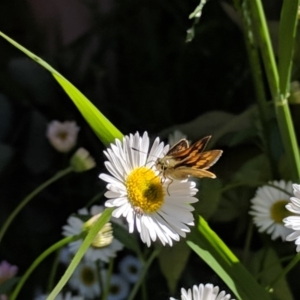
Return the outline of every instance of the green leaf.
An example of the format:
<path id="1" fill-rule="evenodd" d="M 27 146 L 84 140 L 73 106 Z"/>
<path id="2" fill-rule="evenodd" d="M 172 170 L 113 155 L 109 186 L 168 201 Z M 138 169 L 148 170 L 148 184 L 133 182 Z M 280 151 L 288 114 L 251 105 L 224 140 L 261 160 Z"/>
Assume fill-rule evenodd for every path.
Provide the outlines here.
<path id="1" fill-rule="evenodd" d="M 110 219 L 114 208 L 106 208 L 93 226 L 89 231 L 83 242 L 79 248 L 69 266 L 60 280 L 50 294 L 47 299 L 48 300 L 52 300 L 56 299 L 56 297 L 60 292 L 70 278 L 86 252 L 90 246 L 94 239 L 98 233 L 102 228 Z"/>
<path id="2" fill-rule="evenodd" d="M 129 233 L 128 230 L 118 224 L 112 222 L 113 230 L 114 237 L 120 241 L 125 247 L 134 251 L 135 253 L 140 254 L 140 250 L 139 245 L 135 236 L 135 235 Z"/>
<path id="3" fill-rule="evenodd" d="M 258 299 L 262 299 L 266 300 L 270 299 L 269 295 L 254 279 L 244 266 L 240 263 L 238 259 L 217 235 L 214 231 L 212 231 L 206 221 L 200 216 L 197 226 L 187 238 L 187 243 L 195 252 L 198 255 L 205 261 L 228 286 L 238 299 L 249 300 Z"/>
<path id="4" fill-rule="evenodd" d="M 0 31 L 0 35 L 10 43 L 39 64 L 51 73 L 56 80 L 61 86 L 71 99 L 81 113 L 94 131 L 100 140 L 106 145 L 114 141 L 116 138 L 121 139 L 123 135 L 122 134 L 94 105 L 73 85 L 65 78 L 47 63 L 39 57 L 34 54 Z"/>
<path id="5" fill-rule="evenodd" d="M 294 45 L 295 41 L 296 31 L 298 20 L 298 14 L 299 0 L 294 1 L 290 1 L 284 0 L 283 2 L 280 19 L 279 34 L 279 54 L 278 56 L 279 64 L 278 68 L 280 80 L 280 89 L 281 93 L 285 96 L 289 93 L 290 79 L 293 60 Z"/>
<path id="6" fill-rule="evenodd" d="M 162 248 L 158 258 L 161 271 L 166 279 L 171 293 L 174 293 L 176 289 L 178 281 L 187 263 L 191 250 L 187 245 L 184 240 L 183 240 L 173 245 L 173 247 L 164 247 Z"/>
<path id="7" fill-rule="evenodd" d="M 196 212 L 197 212 L 206 219 L 209 219 L 212 214 L 214 213 L 218 206 L 221 196 L 221 190 L 222 184 L 220 180 L 218 179 L 212 179 L 204 178 L 200 180 L 199 181 L 199 191 L 196 197 L 200 200 L 196 203 L 195 208 Z"/>
<path id="8" fill-rule="evenodd" d="M 279 258 L 273 248 L 269 248 L 267 249 L 263 249 L 259 251 L 254 254 L 249 265 L 249 269 L 261 283 L 262 285 L 267 286 L 283 271 Z M 276 282 L 276 284 L 272 290 L 272 298 L 273 296 L 277 299 L 293 300 L 293 297 L 287 283 L 285 276 Z"/>

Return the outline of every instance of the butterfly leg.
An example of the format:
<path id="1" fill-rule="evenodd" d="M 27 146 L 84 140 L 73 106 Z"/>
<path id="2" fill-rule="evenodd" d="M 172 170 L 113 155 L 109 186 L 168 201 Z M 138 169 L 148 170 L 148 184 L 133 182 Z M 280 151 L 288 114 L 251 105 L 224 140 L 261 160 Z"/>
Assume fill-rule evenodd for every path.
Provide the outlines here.
<path id="1" fill-rule="evenodd" d="M 170 197 L 169 189 L 169 186 L 173 183 L 173 179 L 169 178 L 171 181 L 168 185 L 167 188 L 167 192 Z"/>

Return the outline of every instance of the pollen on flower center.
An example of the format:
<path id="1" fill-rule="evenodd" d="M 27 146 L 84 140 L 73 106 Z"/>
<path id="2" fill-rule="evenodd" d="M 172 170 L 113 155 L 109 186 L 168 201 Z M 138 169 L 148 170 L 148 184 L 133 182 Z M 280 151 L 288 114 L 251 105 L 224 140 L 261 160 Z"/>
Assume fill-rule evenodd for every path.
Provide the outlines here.
<path id="1" fill-rule="evenodd" d="M 145 213 L 151 213 L 157 211 L 162 205 L 164 201 L 164 190 L 159 176 L 157 176 L 153 170 L 145 167 L 140 167 L 132 171 L 128 176 L 126 182 L 126 186 L 129 200 L 133 207 L 137 207 L 141 209 Z"/>
<path id="2" fill-rule="evenodd" d="M 287 200 L 278 200 L 270 207 L 271 218 L 277 223 L 283 224 L 283 222 L 282 220 L 287 217 L 290 216 L 290 212 L 284 207 L 290 202 Z"/>

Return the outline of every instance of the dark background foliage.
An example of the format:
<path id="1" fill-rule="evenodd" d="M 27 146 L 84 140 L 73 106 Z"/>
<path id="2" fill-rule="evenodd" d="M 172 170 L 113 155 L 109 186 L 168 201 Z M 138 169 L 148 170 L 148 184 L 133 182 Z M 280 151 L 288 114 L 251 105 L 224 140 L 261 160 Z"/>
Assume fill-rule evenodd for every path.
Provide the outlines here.
<path id="1" fill-rule="evenodd" d="M 193 42 L 185 43 L 186 32 L 194 22 L 187 17 L 200 2 L 193 0 L 188 1 L 174 0 L 63 0 L 0 0 L 0 30 L 14 39 L 48 62 L 82 91 L 122 133 L 147 130 L 152 136 L 171 126 L 188 122 L 209 111 L 216 110 L 237 114 L 242 112 L 255 102 L 251 75 L 242 30 L 225 11 L 221 1 L 212 0 L 207 3 L 200 21 L 195 27 L 196 33 Z M 72 103 L 49 74 L 5 41 L 0 39 L 0 222 L 1 224 L 17 204 L 36 187 L 68 164 L 69 155 L 58 154 L 49 144 L 45 136 L 47 123 L 53 120 L 76 120 L 80 127 L 79 140 L 77 144 L 88 149 L 98 162 L 97 168 L 84 174 L 72 174 L 45 190 L 26 207 L 11 226 L 0 247 L 0 258 L 19 266 L 21 275 L 41 252 L 61 237 L 61 228 L 69 215 L 85 205 L 94 195 L 102 190 L 105 185 L 96 177 L 103 169 L 103 147 Z M 42 274 L 47 274 L 52 263 L 50 258 L 37 270 L 23 294 L 32 295 L 34 287 L 45 285 Z M 278 19 L 281 1 L 265 1 L 268 17 L 271 21 Z M 162 286 L 155 299 L 169 297 Z M 232 238 L 223 225 L 218 228 L 225 237 Z M 229 160 L 230 167 L 235 168 L 238 163 L 233 156 Z M 189 268 L 189 274 L 197 275 L 197 269 Z M 153 271 L 152 278 L 162 276 Z M 203 264 L 203 274 L 197 279 L 205 278 Z"/>

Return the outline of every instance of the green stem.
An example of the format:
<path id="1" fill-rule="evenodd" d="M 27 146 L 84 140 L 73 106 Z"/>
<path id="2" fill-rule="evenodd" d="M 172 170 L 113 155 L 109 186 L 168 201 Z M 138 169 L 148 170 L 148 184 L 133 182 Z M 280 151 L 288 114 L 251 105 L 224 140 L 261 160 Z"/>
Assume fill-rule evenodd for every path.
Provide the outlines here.
<path id="1" fill-rule="evenodd" d="M 102 300 L 106 300 L 108 297 L 110 289 L 111 276 L 113 271 L 114 261 L 114 259 L 112 258 L 110 258 L 109 264 L 107 272 L 105 287 L 104 292 L 103 290 Z"/>
<path id="2" fill-rule="evenodd" d="M 54 281 L 58 266 L 61 254 L 61 248 L 60 251 L 57 251 L 55 258 L 52 265 L 51 271 L 49 275 L 47 289 L 47 293 L 49 293 L 52 289 L 54 285 Z"/>
<path id="3" fill-rule="evenodd" d="M 63 239 L 51 246 L 35 259 L 34 261 L 21 278 L 13 292 L 10 297 L 10 300 L 15 300 L 24 284 L 28 278 L 31 274 L 41 262 L 53 252 L 67 244 L 71 242 L 80 238 L 82 236 L 70 236 Z"/>
<path id="4" fill-rule="evenodd" d="M 287 86 L 288 88 L 287 79 L 289 81 L 292 64 L 292 50 L 294 42 L 289 40 L 288 42 L 289 48 L 287 52 L 280 51 L 280 55 L 284 57 L 285 64 L 280 65 L 280 75 L 278 72 L 273 49 L 261 0 L 251 0 L 250 5 L 252 12 L 253 19 L 252 23 L 256 25 L 257 32 L 264 65 L 275 108 L 278 123 L 286 155 L 290 165 L 291 177 L 294 181 L 299 181 L 300 177 L 300 160 L 298 146 L 294 128 L 287 100 Z M 288 15 L 284 14 L 284 18 L 281 19 L 280 26 L 282 27 L 282 23 L 287 22 L 290 17 L 293 21 L 288 23 L 291 34 L 285 37 L 288 39 L 293 39 L 293 35 L 297 24 L 297 13 L 295 9 L 293 14 Z M 288 1 L 284 1 L 285 6 L 284 7 L 297 4 L 300 1 Z M 286 68 L 285 63 L 289 60 L 289 64 Z M 279 61 L 282 62 L 282 57 L 279 57 Z M 281 38 L 281 48 L 283 43 Z M 290 11 L 285 9 L 285 11 Z"/>
<path id="5" fill-rule="evenodd" d="M 247 1 L 243 1 L 241 5 L 237 2 L 236 5 L 237 9 L 242 13 L 245 31 L 245 42 L 250 64 L 253 82 L 255 90 L 258 107 L 259 114 L 261 122 L 263 136 L 261 137 L 264 148 L 267 156 L 269 160 L 270 169 L 272 170 L 272 174 L 276 177 L 277 174 L 276 165 L 273 158 L 269 141 L 270 139 L 270 126 L 268 122 L 268 105 L 266 93 L 264 85 L 263 74 L 262 67 L 260 61 L 258 45 L 255 36 L 255 30 L 250 15 L 249 4 L 249 0 Z"/>
<path id="6" fill-rule="evenodd" d="M 71 262 L 69 266 L 60 280 L 47 298 L 47 300 L 54 300 L 72 275 L 87 250 L 91 244 L 95 237 L 104 225 L 110 220 L 112 212 L 113 212 L 114 208 L 106 208 L 103 212 L 100 217 L 95 223 L 88 233 Z"/>
<path id="7" fill-rule="evenodd" d="M 253 224 L 252 220 L 251 220 L 248 226 L 247 234 L 246 236 L 244 249 L 243 254 L 242 261 L 244 265 L 248 265 L 247 264 L 249 257 L 251 241 L 253 234 Z"/>
<path id="8" fill-rule="evenodd" d="M 297 253 L 297 254 L 293 259 L 285 268 L 270 284 L 268 287 L 268 290 L 271 290 L 279 280 L 285 276 L 292 268 L 296 266 L 296 265 L 300 260 L 300 253 Z"/>
<path id="9" fill-rule="evenodd" d="M 148 270 L 152 263 L 155 258 L 156 258 L 160 251 L 160 248 L 156 248 L 152 253 L 149 258 L 144 265 L 141 273 L 138 280 L 135 284 L 127 300 L 133 300 L 139 288 L 143 281 L 146 274 L 147 274 Z"/>
<path id="10" fill-rule="evenodd" d="M 73 171 L 74 170 L 70 167 L 66 168 L 67 169 L 62 170 L 57 173 L 51 178 L 38 187 L 19 203 L 19 204 L 10 215 L 3 225 L 0 231 L 0 244 L 2 240 L 5 233 L 12 222 L 16 216 L 34 197 L 51 184 L 59 179 L 64 176 Z"/>

